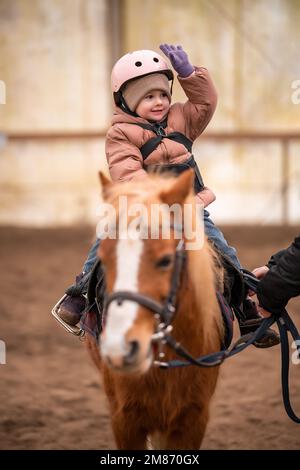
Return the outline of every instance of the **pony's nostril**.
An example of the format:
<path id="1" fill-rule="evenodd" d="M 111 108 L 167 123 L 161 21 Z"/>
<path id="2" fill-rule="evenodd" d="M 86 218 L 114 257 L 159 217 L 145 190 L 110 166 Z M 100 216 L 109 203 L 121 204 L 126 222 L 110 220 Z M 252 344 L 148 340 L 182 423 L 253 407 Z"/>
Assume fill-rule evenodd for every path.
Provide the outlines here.
<path id="1" fill-rule="evenodd" d="M 135 359 L 138 353 L 139 349 L 139 343 L 136 341 L 130 341 L 129 344 L 129 351 L 124 360 L 124 363 L 127 364 L 131 364 Z"/>

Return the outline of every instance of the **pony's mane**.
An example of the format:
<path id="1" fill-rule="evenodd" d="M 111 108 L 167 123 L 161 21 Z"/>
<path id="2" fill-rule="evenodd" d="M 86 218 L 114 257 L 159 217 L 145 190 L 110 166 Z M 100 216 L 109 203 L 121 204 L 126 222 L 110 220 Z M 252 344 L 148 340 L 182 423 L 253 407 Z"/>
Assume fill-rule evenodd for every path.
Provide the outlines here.
<path id="1" fill-rule="evenodd" d="M 188 259 L 188 271 L 189 277 L 194 287 L 197 310 L 201 312 L 203 326 L 206 333 L 204 340 L 208 343 L 215 343 L 214 335 L 224 336 L 224 328 L 216 295 L 216 289 L 223 289 L 223 269 L 220 269 L 220 261 L 218 255 L 209 242 L 204 232 L 203 216 L 200 225 L 203 232 L 203 243 L 199 249 L 192 249 L 187 251 Z M 191 190 L 186 202 L 194 206 L 191 217 L 199 220 L 199 211 L 196 210 L 196 204 L 194 194 Z M 195 227 L 193 220 L 188 220 L 189 224 Z"/>
<path id="2" fill-rule="evenodd" d="M 219 288 L 223 285 L 222 270 L 220 270 L 220 264 L 217 253 L 212 248 L 204 234 L 204 228 L 203 223 L 200 223 L 203 233 L 203 245 L 198 249 L 188 250 L 188 275 L 193 285 L 195 294 L 196 305 L 201 312 L 203 320 L 203 325 L 207 334 L 206 340 L 210 342 L 210 335 L 216 334 L 216 324 L 218 334 L 223 336 L 223 323 L 219 311 L 218 303 L 215 292 Z M 176 178 L 170 175 L 154 173 L 142 179 L 127 182 L 115 183 L 109 186 L 106 193 L 107 202 L 111 203 L 116 209 L 118 205 L 119 196 L 127 196 L 128 205 L 136 203 L 145 203 L 149 207 L 150 202 L 159 202 L 161 193 L 166 192 L 170 189 L 176 180 Z M 192 205 L 191 217 L 188 223 L 195 227 L 198 214 L 194 194 L 192 188 L 184 203 Z"/>

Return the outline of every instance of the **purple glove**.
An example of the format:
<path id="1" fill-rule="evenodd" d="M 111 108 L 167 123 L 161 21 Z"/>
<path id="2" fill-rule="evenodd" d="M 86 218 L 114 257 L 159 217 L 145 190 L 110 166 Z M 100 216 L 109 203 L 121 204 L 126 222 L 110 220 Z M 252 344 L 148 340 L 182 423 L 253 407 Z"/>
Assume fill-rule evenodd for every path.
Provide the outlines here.
<path id="1" fill-rule="evenodd" d="M 190 64 L 187 53 L 184 51 L 180 45 L 177 46 L 165 44 L 162 44 L 159 46 L 162 51 L 169 59 L 173 67 L 180 77 L 184 78 L 192 74 L 195 68 Z"/>

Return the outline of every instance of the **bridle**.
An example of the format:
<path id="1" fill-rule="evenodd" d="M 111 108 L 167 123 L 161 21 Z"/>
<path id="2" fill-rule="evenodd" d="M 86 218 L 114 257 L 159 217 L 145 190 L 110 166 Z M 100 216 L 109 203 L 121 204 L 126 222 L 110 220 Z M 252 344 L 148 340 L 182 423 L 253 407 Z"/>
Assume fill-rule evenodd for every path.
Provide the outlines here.
<path id="1" fill-rule="evenodd" d="M 156 342 L 162 344 L 165 342 L 167 337 L 172 330 L 172 323 L 174 319 L 176 311 L 176 307 L 177 295 L 186 258 L 185 244 L 182 238 L 178 243 L 175 252 L 175 257 L 169 293 L 164 303 L 160 303 L 148 296 L 137 292 L 125 291 L 116 291 L 111 294 L 105 296 L 104 316 L 106 317 L 108 307 L 113 301 L 117 301 L 117 305 L 122 305 L 123 301 L 128 300 L 135 302 L 151 311 L 154 314 L 157 321 L 157 328 L 155 332 L 152 336 L 152 342 Z M 159 361 L 154 361 L 155 366 L 160 366 Z"/>

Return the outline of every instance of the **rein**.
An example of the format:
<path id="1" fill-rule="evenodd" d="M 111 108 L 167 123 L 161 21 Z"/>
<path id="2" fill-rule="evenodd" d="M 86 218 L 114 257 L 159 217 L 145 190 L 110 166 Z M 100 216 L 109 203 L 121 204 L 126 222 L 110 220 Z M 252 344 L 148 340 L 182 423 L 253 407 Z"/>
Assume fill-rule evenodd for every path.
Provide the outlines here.
<path id="1" fill-rule="evenodd" d="M 179 343 L 170 335 L 172 328 L 171 324 L 175 316 L 176 308 L 177 293 L 186 256 L 184 241 L 180 240 L 176 248 L 175 259 L 170 290 L 166 301 L 162 304 L 147 296 L 139 293 L 127 291 L 117 291 L 107 296 L 105 300 L 105 313 L 111 302 L 116 300 L 120 306 L 124 300 L 134 301 L 152 311 L 158 321 L 157 331 L 152 336 L 152 342 L 158 343 L 159 349 L 159 359 L 165 358 L 161 347 L 166 344 L 179 356 L 186 360 L 172 360 L 165 362 L 160 360 L 154 361 L 153 365 L 164 369 L 168 369 L 176 367 L 184 367 L 192 365 L 200 367 L 215 367 L 220 365 L 227 359 L 234 356 L 250 346 L 257 340 L 261 338 L 269 327 L 276 322 L 279 330 L 281 342 L 281 360 L 282 364 L 281 373 L 282 391 L 284 406 L 289 417 L 295 422 L 300 424 L 300 418 L 294 412 L 290 401 L 289 390 L 289 362 L 290 358 L 289 349 L 288 332 L 296 343 L 298 354 L 300 360 L 300 334 L 285 308 L 279 316 L 272 315 L 271 317 L 263 319 L 258 329 L 239 338 L 230 349 L 223 349 L 217 352 L 195 358 Z M 243 276 L 247 285 L 255 292 L 259 282 L 254 276 L 244 273 Z"/>
<path id="2" fill-rule="evenodd" d="M 279 316 L 272 316 L 263 320 L 259 328 L 254 332 L 243 336 L 235 343 L 231 349 L 227 349 L 201 357 L 196 359 L 189 354 L 186 350 L 169 335 L 165 335 L 164 342 L 170 346 L 179 356 L 183 357 L 187 361 L 174 360 L 164 363 L 158 364 L 162 368 L 182 367 L 192 365 L 203 367 L 214 367 L 220 365 L 227 359 L 239 353 L 251 345 L 262 336 L 269 327 L 276 322 L 279 330 L 281 342 L 281 377 L 283 401 L 285 409 L 288 415 L 295 423 L 300 424 L 300 418 L 294 412 L 290 401 L 289 384 L 289 363 L 290 359 L 288 333 L 290 333 L 295 343 L 298 353 L 298 357 L 300 360 L 300 335 L 294 323 L 285 308 Z"/>

